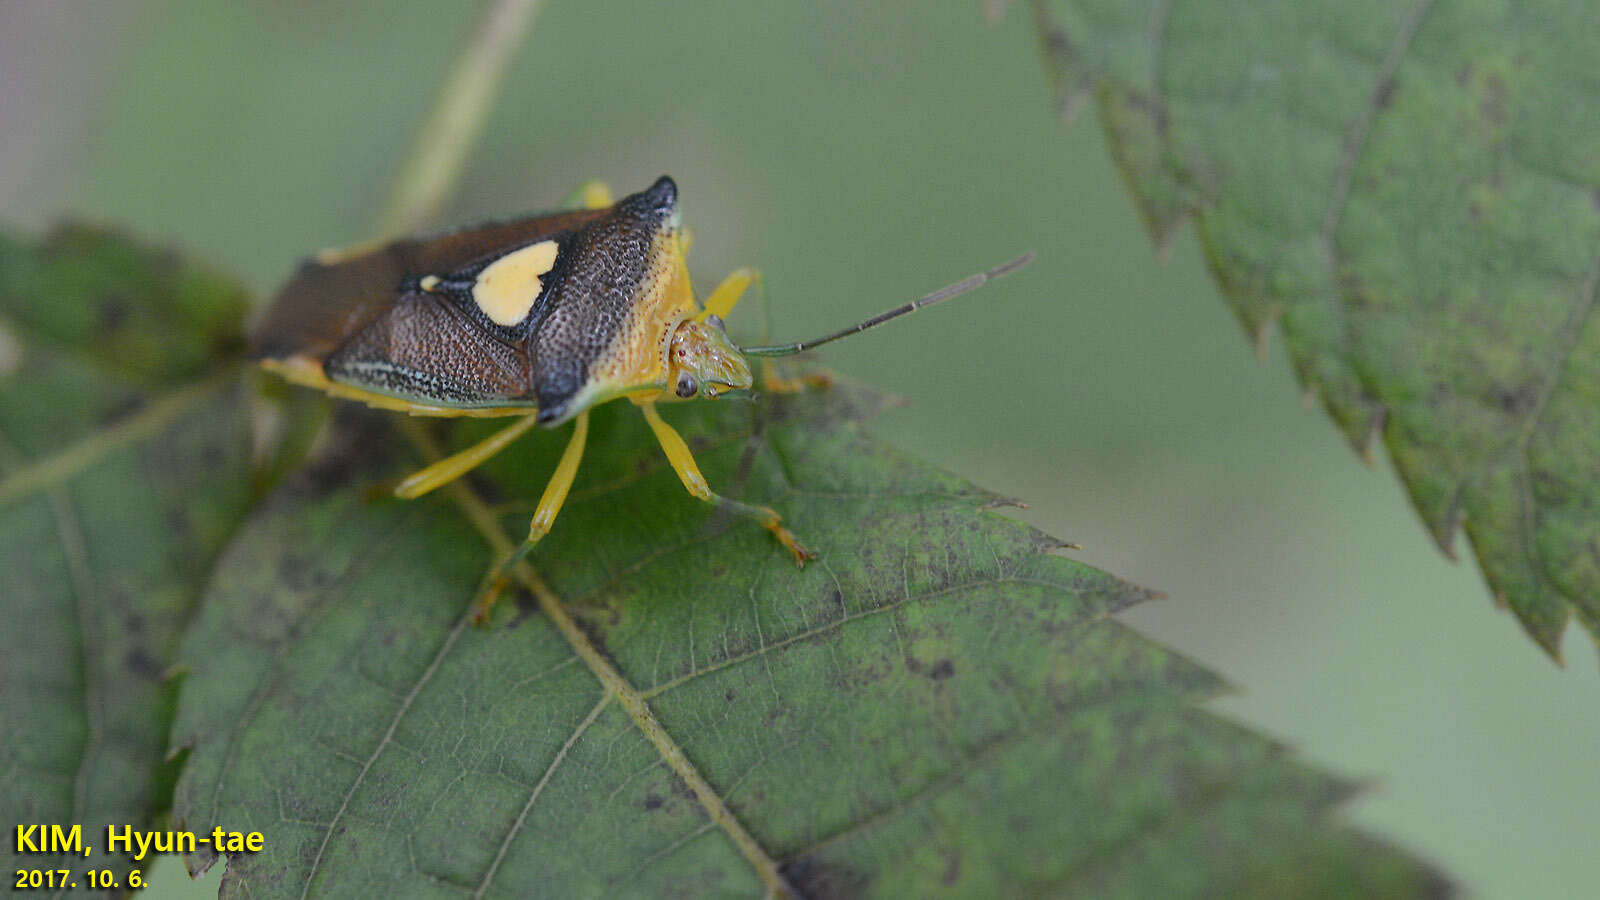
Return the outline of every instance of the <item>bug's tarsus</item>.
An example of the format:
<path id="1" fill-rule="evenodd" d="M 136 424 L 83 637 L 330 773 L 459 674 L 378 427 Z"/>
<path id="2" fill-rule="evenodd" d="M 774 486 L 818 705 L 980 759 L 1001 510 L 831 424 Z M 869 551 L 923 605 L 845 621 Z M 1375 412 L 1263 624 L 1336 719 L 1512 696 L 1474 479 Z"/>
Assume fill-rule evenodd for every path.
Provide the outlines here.
<path id="1" fill-rule="evenodd" d="M 876 327 L 901 316 L 972 291 L 990 281 L 1008 275 L 1033 261 L 1034 254 L 1030 251 L 980 273 L 975 274 L 917 299 L 825 336 L 789 344 L 739 348 L 746 356 L 770 357 L 796 354 Z"/>

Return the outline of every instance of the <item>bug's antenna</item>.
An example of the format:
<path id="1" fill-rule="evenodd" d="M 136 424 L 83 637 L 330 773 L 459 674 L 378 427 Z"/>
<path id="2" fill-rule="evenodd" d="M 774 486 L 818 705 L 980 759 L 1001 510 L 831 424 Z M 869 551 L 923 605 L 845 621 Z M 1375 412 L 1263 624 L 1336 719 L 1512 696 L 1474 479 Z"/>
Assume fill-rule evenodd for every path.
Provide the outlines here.
<path id="1" fill-rule="evenodd" d="M 975 274 L 903 305 L 891 309 L 841 330 L 821 337 L 789 344 L 739 348 L 746 356 L 769 357 L 792 355 L 870 329 L 917 310 L 972 291 L 990 281 L 1014 272 L 1032 261 L 1035 255 L 1030 251 L 981 273 Z"/>

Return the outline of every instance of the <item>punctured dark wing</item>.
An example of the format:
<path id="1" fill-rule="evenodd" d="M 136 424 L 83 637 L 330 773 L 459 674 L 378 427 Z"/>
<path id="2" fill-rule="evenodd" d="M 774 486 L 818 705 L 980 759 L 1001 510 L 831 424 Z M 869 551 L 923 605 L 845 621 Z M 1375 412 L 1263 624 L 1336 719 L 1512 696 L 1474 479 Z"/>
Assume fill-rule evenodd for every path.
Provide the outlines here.
<path id="1" fill-rule="evenodd" d="M 401 284 L 409 278 L 446 273 L 486 257 L 580 227 L 610 212 L 609 208 L 593 210 L 571 210 L 473 227 L 434 236 L 403 239 L 326 264 L 309 258 L 274 298 L 253 334 L 253 352 L 257 359 L 283 359 L 299 355 L 322 361 L 399 300 Z"/>
<path id="2" fill-rule="evenodd" d="M 415 290 L 402 293 L 395 302 L 324 359 L 324 371 L 330 379 L 387 395 L 444 406 L 468 408 L 530 405 L 526 354 L 482 328 L 449 300 L 434 294 Z"/>

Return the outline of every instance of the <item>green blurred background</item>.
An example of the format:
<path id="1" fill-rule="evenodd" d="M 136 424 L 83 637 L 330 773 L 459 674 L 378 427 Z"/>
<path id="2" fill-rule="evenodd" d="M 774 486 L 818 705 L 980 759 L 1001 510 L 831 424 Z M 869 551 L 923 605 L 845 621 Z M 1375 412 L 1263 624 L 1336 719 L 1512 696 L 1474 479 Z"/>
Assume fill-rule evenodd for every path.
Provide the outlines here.
<path id="1" fill-rule="evenodd" d="M 1136 219 L 1091 113 L 1068 128 L 1055 119 L 1025 8 L 991 26 L 978 0 L 782 3 L 586 1 L 548 3 L 517 59 L 444 223 L 546 209 L 590 176 L 633 191 L 665 171 L 677 177 L 697 239 L 692 267 L 703 290 L 737 264 L 765 270 L 776 338 L 808 337 L 1032 248 L 1037 264 L 982 294 L 826 350 L 827 364 L 910 400 L 877 423 L 882 436 L 1032 508 L 1018 516 L 1085 548 L 1079 558 L 1171 596 L 1125 616 L 1145 633 L 1221 671 L 1242 690 L 1214 704 L 1219 711 L 1293 744 L 1320 765 L 1377 782 L 1345 815 L 1435 860 L 1484 897 L 1600 896 L 1600 668 L 1588 638 L 1569 632 L 1566 670 L 1552 665 L 1493 604 L 1472 563 L 1450 564 L 1430 545 L 1385 461 L 1366 468 L 1316 410 L 1305 407 L 1276 342 L 1261 363 L 1221 303 L 1187 232 L 1162 264 Z M 265 293 L 308 251 L 363 239 L 435 86 L 472 26 L 475 3 L 384 4 L 351 0 L 2 0 L 0 10 L 0 206 L 5 225 L 39 229 L 65 213 L 112 221 L 222 263 Z M 197 890 L 168 862 L 148 898 L 214 893 L 216 872 Z M 760 327 L 754 306 L 735 315 L 735 329 Z"/>

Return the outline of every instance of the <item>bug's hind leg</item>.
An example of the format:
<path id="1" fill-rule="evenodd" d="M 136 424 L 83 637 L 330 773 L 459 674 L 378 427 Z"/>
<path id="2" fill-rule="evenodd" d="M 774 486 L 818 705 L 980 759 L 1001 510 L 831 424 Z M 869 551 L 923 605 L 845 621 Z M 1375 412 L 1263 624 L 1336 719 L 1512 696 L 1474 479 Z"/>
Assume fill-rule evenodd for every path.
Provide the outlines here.
<path id="1" fill-rule="evenodd" d="M 808 560 L 816 558 L 816 554 L 801 545 L 795 535 L 782 525 L 780 515 L 770 508 L 746 504 L 723 497 L 713 492 L 699 469 L 682 437 L 660 417 L 653 402 L 638 402 L 639 406 L 674 470 L 690 494 L 721 509 L 737 515 L 754 519 L 773 535 L 790 553 L 798 565 L 803 565 Z"/>
<path id="2" fill-rule="evenodd" d="M 473 621 L 479 625 L 486 622 L 496 600 L 509 582 L 512 571 L 551 529 L 567 497 L 579 467 L 585 447 L 588 424 L 588 412 L 584 411 L 575 418 L 573 432 L 553 474 L 542 495 L 531 521 L 527 538 L 506 557 L 491 569 L 475 598 L 472 609 Z"/>
<path id="3" fill-rule="evenodd" d="M 402 480 L 394 489 L 394 494 L 404 499 L 414 499 L 459 478 L 485 462 L 527 431 L 536 421 L 536 415 L 528 415 L 477 444 L 432 464 Z"/>

